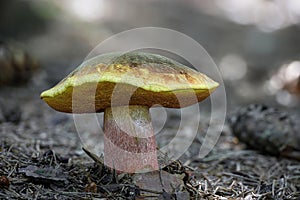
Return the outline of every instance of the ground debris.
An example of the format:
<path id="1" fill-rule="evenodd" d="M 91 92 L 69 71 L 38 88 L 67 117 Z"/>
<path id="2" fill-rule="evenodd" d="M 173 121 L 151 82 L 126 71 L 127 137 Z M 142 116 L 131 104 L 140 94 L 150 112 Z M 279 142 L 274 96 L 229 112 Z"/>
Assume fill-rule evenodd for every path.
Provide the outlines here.
<path id="1" fill-rule="evenodd" d="M 83 158 L 76 162 L 70 158 L 68 163 L 59 155 L 50 149 L 40 149 L 41 153 L 34 152 L 26 145 L 16 143 L 12 144 L 11 141 L 5 140 L 0 142 L 0 175 L 7 177 L 10 181 L 10 187 L 0 187 L 0 198 L 19 199 L 79 199 L 99 198 L 118 199 L 137 199 L 141 197 L 145 199 L 152 197 L 166 199 L 168 195 L 170 199 L 186 199 L 192 197 L 186 185 L 188 178 L 188 174 L 185 167 L 178 161 L 173 161 L 170 165 L 158 173 L 157 180 L 162 183 L 165 187 L 159 186 L 159 190 L 153 190 L 149 187 L 144 187 L 136 182 L 133 174 L 119 174 L 103 165 L 102 159 L 91 153 L 95 162 L 92 163 Z M 150 195 L 147 196 L 141 194 L 146 192 Z M 32 156 L 34 153 L 40 156 Z M 173 181 L 176 179 L 178 184 Z M 141 183 L 144 181 L 144 177 Z"/>
<path id="2" fill-rule="evenodd" d="M 32 149 L 25 145 L 16 143 L 12 144 L 11 141 L 4 140 L 0 142 L 0 175 L 7 177 L 10 181 L 10 187 L 0 187 L 0 199 L 79 199 L 89 199 L 93 197 L 104 197 L 105 195 L 98 193 L 85 192 L 85 185 L 89 184 L 87 181 L 91 171 L 97 167 L 91 163 L 84 163 L 85 159 L 81 158 L 80 162 L 70 162 L 72 163 L 61 162 L 58 155 L 54 155 L 52 150 L 44 150 L 45 153 L 40 152 L 38 157 L 32 157 Z"/>
<path id="3" fill-rule="evenodd" d="M 163 174 L 167 173 L 172 175 L 181 181 L 180 187 L 173 187 L 172 190 L 152 190 L 149 188 L 143 188 L 134 182 L 134 177 L 130 174 L 117 174 L 104 166 L 101 158 L 94 157 L 95 162 L 92 163 L 85 158 L 73 159 L 63 159 L 51 149 L 41 149 L 38 157 L 32 157 L 32 148 L 28 148 L 28 145 L 19 144 L 8 141 L 1 141 L 0 146 L 0 175 L 8 178 L 10 182 L 9 188 L 4 187 L 0 188 L 0 199 L 8 198 L 11 199 L 87 199 L 96 198 L 119 199 L 212 199 L 298 199 L 300 196 L 300 163 L 294 160 L 284 159 L 262 155 L 255 151 L 243 150 L 226 150 L 218 149 L 213 151 L 206 157 L 202 159 L 191 158 L 190 166 L 185 166 L 179 161 L 169 161 L 170 164 L 162 169 Z M 148 196 L 143 195 L 146 191 Z"/>
<path id="4" fill-rule="evenodd" d="M 168 160 L 168 155 L 162 155 L 159 159 L 164 167 L 160 170 L 174 176 L 182 181 L 179 187 L 175 187 L 168 191 L 166 190 L 153 191 L 148 188 L 142 188 L 133 182 L 133 174 L 118 174 L 104 166 L 102 157 L 85 151 L 89 157 L 82 153 L 78 153 L 80 145 L 70 124 L 70 120 L 54 125 L 43 122 L 42 117 L 50 121 L 55 115 L 34 115 L 29 118 L 26 113 L 22 117 L 28 120 L 17 123 L 7 122 L 0 124 L 0 176 L 6 177 L 9 181 L 9 187 L 0 187 L 0 199 L 126 199 L 192 199 L 226 199 L 230 200 L 237 199 L 300 199 L 300 161 L 261 154 L 257 151 L 244 149 L 244 144 L 236 142 L 235 136 L 226 131 L 222 134 L 216 146 L 208 156 L 199 159 L 196 154 L 186 153 L 184 164 L 177 160 Z M 202 141 L 197 137 L 188 151 L 197 152 Z M 146 198 L 141 194 L 146 192 L 150 193 Z M 40 132 L 41 126 L 46 132 Z"/>
<path id="5" fill-rule="evenodd" d="M 182 177 L 171 174 L 165 171 L 160 170 L 162 171 L 154 171 L 146 173 L 138 173 L 133 175 L 133 181 L 141 190 L 141 197 L 144 196 L 153 196 L 157 195 L 157 199 L 160 195 L 166 199 L 170 199 L 176 195 L 186 193 L 186 195 L 190 195 L 189 194 L 184 188 L 185 186 Z"/>
<path id="6" fill-rule="evenodd" d="M 195 160 L 192 163 L 193 166 L 197 166 L 197 171 L 193 172 L 190 183 L 193 187 L 190 189 L 197 188 L 194 192 L 198 195 L 199 198 L 212 199 L 299 199 L 300 195 L 300 172 L 299 174 L 300 164 L 298 161 L 273 157 L 268 157 L 260 154 L 254 151 L 237 150 L 233 151 L 223 151 L 220 150 L 212 152 L 207 158 Z M 226 154 L 231 155 L 223 158 Z"/>
<path id="7" fill-rule="evenodd" d="M 24 168 L 20 168 L 19 171 L 21 173 L 25 173 L 26 177 L 28 177 L 35 181 L 40 182 L 46 183 L 61 182 L 65 182 L 67 181 L 66 176 L 63 171 L 59 168 L 47 167 L 39 167 L 32 165 L 30 165 Z"/>

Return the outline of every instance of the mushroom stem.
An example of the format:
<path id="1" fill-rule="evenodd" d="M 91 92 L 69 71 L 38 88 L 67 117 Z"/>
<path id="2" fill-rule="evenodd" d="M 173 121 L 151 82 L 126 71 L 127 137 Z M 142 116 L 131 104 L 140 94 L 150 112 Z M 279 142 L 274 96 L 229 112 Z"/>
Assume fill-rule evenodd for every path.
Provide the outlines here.
<path id="1" fill-rule="evenodd" d="M 145 106 L 120 106 L 118 107 L 106 108 L 104 112 L 104 161 L 106 165 L 119 171 L 130 173 L 143 172 L 151 170 L 158 170 L 158 164 L 156 150 L 156 144 L 155 137 L 149 113 L 149 108 Z"/>

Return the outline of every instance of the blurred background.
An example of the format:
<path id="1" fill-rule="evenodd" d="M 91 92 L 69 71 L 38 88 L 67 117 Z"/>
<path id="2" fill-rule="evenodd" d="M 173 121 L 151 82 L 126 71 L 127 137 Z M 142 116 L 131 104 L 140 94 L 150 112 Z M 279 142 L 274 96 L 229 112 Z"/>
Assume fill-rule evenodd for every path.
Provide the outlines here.
<path id="1" fill-rule="evenodd" d="M 300 0 L 213 0 L 209 1 L 195 0 L 82 0 L 11 0 L 0 2 L 0 138 L 30 144 L 40 144 L 41 148 L 49 148 L 63 154 L 69 153 L 79 155 L 85 154 L 81 149 L 82 144 L 91 148 L 94 153 L 102 152 L 103 148 L 102 128 L 92 121 L 90 115 L 81 115 L 82 124 L 74 123 L 72 115 L 57 112 L 47 106 L 39 97 L 41 92 L 53 86 L 78 66 L 97 45 L 114 34 L 134 28 L 151 26 L 173 29 L 189 36 L 202 45 L 214 60 L 223 78 L 227 101 L 227 113 L 231 113 L 241 106 L 253 103 L 261 103 L 271 106 L 280 107 L 299 114 L 300 96 Z M 181 149 L 185 141 L 194 142 L 184 155 L 187 159 L 198 155 L 199 147 L 206 143 L 203 139 L 209 127 L 212 127 L 212 133 L 223 132 L 218 146 L 222 149 L 236 148 L 236 141 L 230 131 L 228 124 L 215 120 L 208 126 L 210 111 L 210 98 L 200 103 L 201 117 L 199 125 L 194 123 L 196 118 L 193 107 L 189 107 L 184 110 L 189 114 L 187 120 L 182 120 L 182 113 L 176 109 L 151 109 L 152 120 L 159 147 L 167 145 L 171 152 L 184 153 Z M 103 121 L 103 115 L 99 113 L 99 122 Z M 178 139 L 173 144 L 169 145 L 174 138 Z M 220 93 L 220 87 L 213 95 Z M 186 134 L 176 134 L 180 130 Z M 224 99 L 216 97 L 220 102 Z M 194 134 L 197 129 L 198 136 Z"/>
<path id="2" fill-rule="evenodd" d="M 39 79 L 43 79 L 45 85 L 40 87 L 38 93 L 44 89 L 55 84 L 82 62 L 88 53 L 100 42 L 116 33 L 138 27 L 150 26 L 170 28 L 188 35 L 200 43 L 208 52 L 217 64 L 225 82 L 228 106 L 229 110 L 243 104 L 262 102 L 266 104 L 282 106 L 292 108 L 299 106 L 300 90 L 300 0 L 213 0 L 209 1 L 195 0 L 150 0 L 146 1 L 134 0 L 55 0 L 49 1 L 12 0 L 0 2 L 0 36 L 3 41 L 12 41 L 20 44 L 25 51 L 36 60 L 39 66 Z M 5 71 L 1 65 L 2 76 L 5 76 Z M 38 79 L 37 75 L 34 79 Z"/>
<path id="3" fill-rule="evenodd" d="M 241 106 L 253 103 L 260 103 L 281 108 L 299 114 L 300 98 L 300 0 L 6 0 L 0 0 L 0 151 L 7 148 L 9 152 L 14 150 L 13 146 L 22 145 L 27 152 L 24 161 L 47 157 L 41 155 L 50 151 L 65 156 L 70 164 L 69 158 L 80 160 L 86 154 L 81 150 L 82 144 L 98 155 L 103 151 L 103 130 L 86 115 L 81 127 L 74 120 L 72 115 L 58 112 L 50 108 L 40 98 L 40 93 L 56 84 L 79 65 L 98 44 L 117 33 L 139 27 L 162 27 L 178 31 L 192 38 L 204 47 L 215 62 L 223 78 L 227 101 L 227 113 L 231 113 Z M 267 195 L 273 194 L 273 190 L 280 187 L 278 194 L 286 194 L 291 191 L 296 194 L 298 181 L 294 177 L 299 177 L 298 163 L 285 166 L 283 159 L 270 158 L 255 154 L 233 154 L 235 150 L 246 149 L 231 132 L 228 124 L 215 120 L 208 127 L 210 98 L 200 103 L 201 121 L 194 124 L 196 117 L 192 106 L 185 109 L 190 114 L 183 120 L 179 109 L 151 109 L 152 119 L 158 147 L 168 147 L 171 153 L 182 155 L 180 159 L 188 166 L 192 161 L 203 171 L 215 174 L 215 178 L 205 178 L 205 185 L 196 185 L 204 189 L 212 179 L 215 194 L 221 184 L 225 194 L 232 190 L 236 194 L 246 194 L 247 188 L 252 195 L 258 190 Z M 208 161 L 213 164 L 198 163 L 200 148 L 213 144 L 219 140 Z M 13 156 L 13 163 L 2 161 L 9 176 L 20 170 L 14 170 L 21 162 Z M 243 171 L 236 177 L 247 177 L 245 184 L 238 182 L 219 172 L 228 170 L 233 173 Z M 43 194 L 31 185 L 24 188 L 19 182 L 22 193 Z M 273 119 L 267 118 L 267 130 L 272 130 Z M 291 179 L 296 181 L 291 190 L 286 186 Z M 207 130 L 212 127 L 212 135 L 205 140 Z M 241 187 L 242 193 L 237 193 L 234 184 Z M 180 148 L 186 144 L 190 145 L 186 152 Z M 250 128 L 256 125 L 257 120 L 249 123 Z M 249 177 L 258 181 L 253 190 L 254 184 Z M 289 131 L 289 125 L 279 130 Z M 99 123 L 104 116 L 99 113 Z M 221 86 L 214 94 L 220 93 Z M 183 134 L 175 134 L 181 129 Z M 234 180 L 230 186 L 223 187 Z M 275 127 L 282 127 L 280 122 Z M 240 124 L 250 122 L 243 120 Z M 280 115 L 285 123 L 285 117 Z M 221 132 L 221 136 L 214 134 Z M 263 114 L 257 119 L 262 119 Z M 272 178 L 278 176 L 277 180 Z"/>

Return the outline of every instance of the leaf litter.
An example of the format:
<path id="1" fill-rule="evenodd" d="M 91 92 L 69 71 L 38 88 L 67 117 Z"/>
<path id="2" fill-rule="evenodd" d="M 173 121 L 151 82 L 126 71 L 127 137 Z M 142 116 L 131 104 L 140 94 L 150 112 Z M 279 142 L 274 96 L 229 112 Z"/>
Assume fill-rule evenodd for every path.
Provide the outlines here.
<path id="1" fill-rule="evenodd" d="M 206 125 L 204 121 L 200 126 L 199 133 L 188 150 L 179 160 L 168 160 L 167 155 L 160 155 L 160 162 L 168 163 L 159 174 L 169 173 L 182 182 L 170 190 L 164 189 L 164 185 L 159 189 L 144 188 L 136 182 L 132 174 L 118 174 L 104 166 L 101 158 L 82 148 L 72 121 L 69 116 L 61 115 L 49 110 L 40 110 L 38 101 L 33 101 L 20 108 L 20 119 L 9 121 L 7 117 L 0 122 L 0 199 L 141 199 L 254 199 L 300 199 L 300 162 L 289 158 L 273 156 L 249 149 L 234 136 L 229 129 L 225 128 L 215 148 L 205 158 L 199 158 L 197 153 L 202 143 Z M 164 175 L 158 175 L 159 182 L 165 184 L 171 184 L 164 179 Z M 176 123 L 177 118 L 173 118 L 171 123 Z M 17 111 L 12 107 L 14 116 Z M 165 140 L 170 140 L 167 136 Z"/>

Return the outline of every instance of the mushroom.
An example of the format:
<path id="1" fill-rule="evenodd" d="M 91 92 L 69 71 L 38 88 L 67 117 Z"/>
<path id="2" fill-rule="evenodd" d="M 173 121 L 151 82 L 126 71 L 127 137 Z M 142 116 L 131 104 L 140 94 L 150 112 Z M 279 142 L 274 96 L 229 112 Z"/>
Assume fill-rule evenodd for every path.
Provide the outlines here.
<path id="1" fill-rule="evenodd" d="M 87 113 L 104 112 L 104 163 L 108 166 L 120 171 L 132 173 L 159 169 L 157 158 L 155 137 L 149 114 L 149 108 L 158 105 L 169 108 L 182 108 L 199 102 L 209 96 L 212 91 L 214 91 L 219 84 L 209 78 L 205 75 L 168 58 L 154 54 L 139 52 L 132 52 L 124 53 L 116 52 L 114 53 L 102 54 L 85 62 L 69 75 L 54 87 L 42 93 L 41 97 L 49 106 L 58 111 L 69 113 Z"/>

